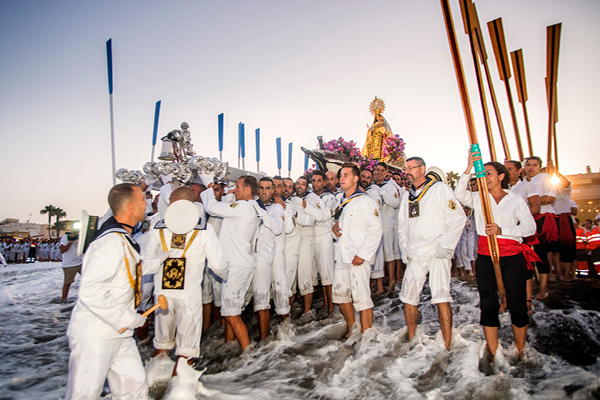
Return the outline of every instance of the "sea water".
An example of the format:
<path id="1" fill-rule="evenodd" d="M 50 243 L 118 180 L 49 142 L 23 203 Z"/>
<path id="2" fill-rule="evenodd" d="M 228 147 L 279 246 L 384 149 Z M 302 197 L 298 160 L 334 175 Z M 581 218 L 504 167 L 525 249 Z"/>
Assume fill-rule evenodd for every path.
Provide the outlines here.
<path id="1" fill-rule="evenodd" d="M 169 376 L 174 364 L 165 359 L 160 368 L 149 362 L 151 347 L 139 347 L 153 382 L 150 393 L 153 398 L 272 399 L 540 399 L 591 399 L 600 397 L 600 313 L 575 307 L 568 310 L 553 310 L 536 301 L 528 336 L 525 360 L 518 362 L 514 346 L 509 314 L 502 314 L 499 335 L 502 350 L 491 365 L 486 354 L 483 332 L 479 323 L 478 294 L 476 288 L 458 280 L 452 280 L 453 337 L 450 352 L 446 351 L 440 331 L 436 307 L 430 303 L 431 296 L 426 285 L 421 297 L 419 327 L 415 338 L 408 342 L 402 308 L 397 290 L 374 297 L 374 328 L 361 335 L 357 325 L 348 339 L 342 339 L 346 332 L 345 322 L 337 310 L 329 316 L 322 310 L 317 310 L 309 316 L 281 322 L 278 316 L 272 319 L 271 334 L 265 341 L 257 343 L 258 332 L 255 318 L 248 322 L 252 344 L 244 353 L 235 342 L 224 343 L 220 326 L 216 323 L 203 335 L 200 360 L 194 370 L 186 368 L 174 381 Z M 72 285 L 68 303 L 60 304 L 63 275 L 59 262 L 12 265 L 0 271 L 0 399 L 64 399 L 68 368 L 68 340 L 65 334 L 78 289 L 78 280 Z"/>

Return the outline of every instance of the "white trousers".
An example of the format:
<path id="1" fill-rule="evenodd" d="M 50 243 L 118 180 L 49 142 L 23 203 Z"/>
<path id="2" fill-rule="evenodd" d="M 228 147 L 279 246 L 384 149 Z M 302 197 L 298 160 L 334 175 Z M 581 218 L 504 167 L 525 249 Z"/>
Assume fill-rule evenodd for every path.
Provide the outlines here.
<path id="1" fill-rule="evenodd" d="M 383 228 L 383 233 L 382 238 L 384 257 L 384 261 L 388 262 L 400 259 L 400 252 L 397 237 L 395 237 L 394 230 L 391 228 Z"/>
<path id="2" fill-rule="evenodd" d="M 332 301 L 337 304 L 342 303 L 348 303 L 352 302 L 356 311 L 362 311 L 373 307 L 369 282 L 371 271 L 370 263 L 366 262 L 358 266 L 337 262 L 334 272 L 332 294 Z"/>
<path id="3" fill-rule="evenodd" d="M 334 261 L 333 250 L 333 241 L 330 234 L 325 237 L 317 237 L 315 241 L 314 252 L 315 260 L 318 268 L 318 272 L 321 280 L 321 284 L 325 286 L 327 285 L 331 285 L 333 280 Z"/>
<path id="4" fill-rule="evenodd" d="M 190 358 L 198 358 L 199 354 L 203 317 L 201 295 L 196 299 L 184 299 L 174 298 L 167 295 L 168 309 L 159 309 L 155 311 L 155 337 L 153 342 L 155 349 L 168 350 L 176 348 L 175 355 L 182 356 Z"/>
<path id="5" fill-rule="evenodd" d="M 227 281 L 223 282 L 221 294 L 221 316 L 240 316 L 245 303 L 246 294 L 251 284 L 254 271 L 254 266 L 244 266 L 229 264 L 229 272 Z"/>
<path id="6" fill-rule="evenodd" d="M 383 278 L 385 274 L 384 273 L 384 258 L 383 245 L 381 242 L 377 250 L 371 274 L 371 279 L 376 279 Z"/>
<path id="7" fill-rule="evenodd" d="M 296 284 L 298 265 L 299 255 L 286 251 L 285 253 L 286 281 L 286 285 L 288 289 L 288 297 L 290 297 L 296 293 Z"/>
<path id="8" fill-rule="evenodd" d="M 303 236 L 301 242 L 300 253 L 298 261 L 298 285 L 301 297 L 314 292 L 313 281 L 313 270 L 314 248 L 314 236 Z"/>
<path id="9" fill-rule="evenodd" d="M 427 274 L 429 274 L 429 281 L 432 297 L 431 303 L 435 304 L 439 303 L 452 302 L 450 291 L 451 269 L 451 260 L 446 258 L 440 259 L 431 256 L 423 260 L 409 260 L 403 280 L 400 295 L 400 300 L 405 303 L 415 306 L 419 304 L 420 296 L 423 286 L 427 278 Z"/>
<path id="10" fill-rule="evenodd" d="M 71 351 L 69 359 L 69 370 L 65 400 L 97 400 L 100 396 L 104 383 L 107 378 L 110 386 L 112 398 L 118 400 L 129 400 L 148 399 L 148 385 L 144 368 L 134 339 L 130 337 L 119 339 L 84 339 L 69 337 L 69 346 Z"/>

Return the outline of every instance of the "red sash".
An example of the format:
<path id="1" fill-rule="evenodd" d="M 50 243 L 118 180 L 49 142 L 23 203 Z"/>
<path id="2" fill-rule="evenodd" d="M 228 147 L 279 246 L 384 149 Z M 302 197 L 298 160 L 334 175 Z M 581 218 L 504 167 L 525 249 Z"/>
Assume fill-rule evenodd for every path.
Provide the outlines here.
<path id="1" fill-rule="evenodd" d="M 559 234 L 557 225 L 555 219 L 555 214 L 549 213 L 542 214 L 538 214 L 533 217 L 536 221 L 543 217 L 546 217 L 543 224 L 542 231 L 538 233 L 538 237 L 549 243 L 559 240 Z"/>
<path id="2" fill-rule="evenodd" d="M 567 245 L 572 246 L 576 244 L 576 242 L 571 229 L 572 221 L 570 217 L 571 213 L 563 213 L 558 215 L 559 221 L 559 235 L 561 243 Z"/>
<path id="3" fill-rule="evenodd" d="M 532 248 L 527 245 L 511 239 L 498 238 L 498 245 L 500 253 L 499 256 L 502 257 L 517 255 L 522 253 L 526 260 L 528 269 L 533 270 L 534 268 L 532 262 L 541 260 Z M 479 236 L 478 247 L 478 254 L 489 256 L 491 256 L 488 243 L 487 236 Z"/>

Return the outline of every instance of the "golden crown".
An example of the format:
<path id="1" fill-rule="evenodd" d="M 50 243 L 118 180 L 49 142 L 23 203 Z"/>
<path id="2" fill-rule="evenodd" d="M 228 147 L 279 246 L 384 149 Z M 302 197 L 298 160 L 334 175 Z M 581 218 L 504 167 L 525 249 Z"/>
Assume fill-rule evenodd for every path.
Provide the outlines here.
<path id="1" fill-rule="evenodd" d="M 385 102 L 377 97 L 375 97 L 373 101 L 371 103 L 369 108 L 372 115 L 382 114 L 385 109 Z"/>

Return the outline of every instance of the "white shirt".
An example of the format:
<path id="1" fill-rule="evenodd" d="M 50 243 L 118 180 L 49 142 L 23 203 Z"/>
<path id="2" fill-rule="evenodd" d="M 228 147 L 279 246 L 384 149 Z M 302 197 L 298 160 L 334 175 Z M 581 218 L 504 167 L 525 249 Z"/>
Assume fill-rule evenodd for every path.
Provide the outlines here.
<path id="1" fill-rule="evenodd" d="M 134 308 L 134 291 L 129 280 L 125 258 L 127 258 L 131 275 L 135 280 L 136 272 L 136 264 L 142 257 L 132 248 L 133 258 L 129 250 L 129 243 L 117 233 L 109 233 L 91 242 L 84 258 L 78 300 L 73 310 L 66 335 L 77 338 L 103 339 L 122 338 L 132 336 L 133 330 L 127 330 L 121 334 L 119 330 L 132 324 L 136 317 L 137 312 Z M 143 273 L 156 273 L 160 265 L 155 258 L 142 263 Z"/>
<path id="2" fill-rule="evenodd" d="M 400 192 L 393 180 L 389 180 L 381 187 L 380 192 L 382 204 L 381 211 L 381 219 L 384 228 L 393 229 L 395 224 L 395 218 L 397 215 L 397 209 L 399 209 L 401 201 Z"/>
<path id="3" fill-rule="evenodd" d="M 556 186 L 551 181 L 551 176 L 547 173 L 540 173 L 534 177 L 529 181 L 534 183 L 540 196 L 545 196 L 556 197 Z M 540 214 L 550 213 L 554 214 L 555 210 L 551 204 L 541 205 Z"/>
<path id="4" fill-rule="evenodd" d="M 276 237 L 282 235 L 284 226 L 284 208 L 280 205 L 275 203 L 271 203 L 264 206 L 267 208 L 266 215 L 261 215 L 261 225 L 258 237 L 256 252 L 259 259 L 269 264 L 273 263 L 275 255 L 276 243 Z"/>
<path id="5" fill-rule="evenodd" d="M 62 253 L 62 267 L 64 268 L 78 266 L 82 265 L 82 258 L 77 254 L 78 240 L 75 240 L 71 245 L 69 249 L 64 253 Z M 67 234 L 64 234 L 61 239 L 60 245 L 66 246 L 69 242 Z"/>
<path id="6" fill-rule="evenodd" d="M 163 275 L 162 267 L 154 277 L 154 287 L 155 295 L 163 294 L 168 297 L 184 299 L 202 299 L 202 282 L 204 274 L 204 269 L 207 259 L 210 269 L 222 278 L 227 279 L 227 269 L 217 236 L 212 226 L 207 224 L 205 230 L 199 230 L 194 240 L 188 249 L 185 256 L 186 261 L 184 287 L 183 289 L 162 289 Z M 160 229 L 152 229 L 149 233 L 149 237 L 142 250 L 143 259 L 154 257 L 162 251 L 162 245 L 160 235 Z M 172 232 L 167 229 L 163 229 L 166 248 L 171 251 L 171 258 L 181 258 L 185 249 L 171 249 Z M 189 242 L 195 230 L 186 234 L 186 247 Z"/>
<path id="7" fill-rule="evenodd" d="M 556 196 L 555 201 L 552 205 L 557 215 L 566 213 L 571 214 L 571 198 L 572 186 L 571 184 L 566 188 L 559 184 L 556 187 Z"/>
<path id="8" fill-rule="evenodd" d="M 533 182 L 529 182 L 525 180 L 519 180 L 515 185 L 510 187 L 510 189 L 514 194 L 518 195 L 523 198 L 528 203 L 528 198 L 534 196 L 540 196 L 536 186 Z"/>
<path id="9" fill-rule="evenodd" d="M 230 264 L 242 266 L 253 267 L 254 240 L 259 225 L 258 204 L 253 200 L 236 201 L 228 204 L 217 201 L 212 188 L 202 191 L 201 196 L 206 212 L 212 216 L 218 216 L 223 218 L 219 241 L 226 261 Z"/>
<path id="10" fill-rule="evenodd" d="M 382 224 L 378 205 L 370 196 L 362 194 L 350 200 L 348 204 L 344 207 L 339 220 L 339 227 L 342 233 L 336 244 L 334 253 L 336 261 L 346 264 L 352 264 L 354 256 L 358 256 L 370 264 L 374 263 L 376 253 L 382 238 Z"/>
<path id="11" fill-rule="evenodd" d="M 519 196 L 505 189 L 506 194 L 498 204 L 491 194 L 489 194 L 490 204 L 494 223 L 502 229 L 502 235 L 497 235 L 498 238 L 509 239 L 522 243 L 522 238 L 532 236 L 536 231 L 536 226 L 535 221 L 525 201 Z M 455 193 L 457 198 L 463 205 L 473 208 L 475 212 L 476 227 L 478 235 L 482 236 L 486 236 L 485 229 L 485 224 L 480 195 L 480 192 L 471 192 L 467 190 L 469 182 L 470 176 L 463 174 L 456 185 Z"/>
<path id="12" fill-rule="evenodd" d="M 457 201 L 451 188 L 439 181 L 432 185 L 419 202 L 420 215 L 409 219 L 409 201 L 410 191 L 406 192 L 402 199 L 398 216 L 398 233 L 401 252 L 409 251 L 413 257 L 422 258 L 432 257 L 438 245 L 448 250 L 454 250 L 460 238 L 466 219 L 463 209 Z"/>

